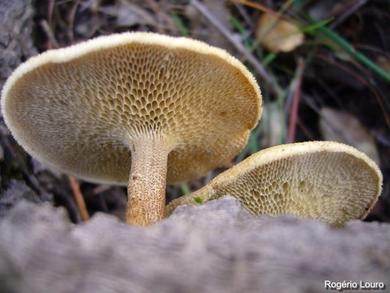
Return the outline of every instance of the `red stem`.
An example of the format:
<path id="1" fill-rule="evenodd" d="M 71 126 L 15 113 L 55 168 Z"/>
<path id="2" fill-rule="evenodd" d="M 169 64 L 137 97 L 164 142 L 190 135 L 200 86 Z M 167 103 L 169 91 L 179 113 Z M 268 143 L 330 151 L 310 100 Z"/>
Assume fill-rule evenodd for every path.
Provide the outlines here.
<path id="1" fill-rule="evenodd" d="M 299 104 L 301 96 L 301 87 L 304 65 L 303 60 L 299 60 L 296 79 L 296 82 L 292 99 L 292 103 L 289 118 L 289 123 L 287 139 L 287 143 L 291 143 L 295 141 L 296 131 L 298 116 Z"/>

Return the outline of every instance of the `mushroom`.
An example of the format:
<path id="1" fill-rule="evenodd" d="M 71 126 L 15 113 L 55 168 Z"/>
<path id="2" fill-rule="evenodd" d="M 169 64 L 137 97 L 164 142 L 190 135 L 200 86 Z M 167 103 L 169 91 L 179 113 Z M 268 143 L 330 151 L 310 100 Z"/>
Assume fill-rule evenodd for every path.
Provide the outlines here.
<path id="1" fill-rule="evenodd" d="M 250 132 L 255 126 L 261 115 L 261 94 L 255 79 L 244 65 L 225 51 L 192 39 L 171 37 L 153 33 L 134 32 L 104 36 L 62 49 L 50 50 L 30 59 L 15 70 L 3 88 L 1 102 L 4 119 L 15 139 L 33 157 L 47 165 L 92 182 L 124 185 L 128 184 L 128 199 L 127 222 L 131 224 L 145 225 L 155 223 L 164 216 L 166 182 L 176 183 L 197 178 L 214 168 L 228 164 L 246 143 Z"/>
<path id="2" fill-rule="evenodd" d="M 167 207 L 167 214 L 171 213 L 177 206 L 185 204 L 194 204 L 230 195 L 237 198 L 245 208 L 254 214 L 266 214 L 270 215 L 287 214 L 317 219 L 336 225 L 340 225 L 352 219 L 363 219 L 372 208 L 381 192 L 382 176 L 380 171 L 376 164 L 363 153 L 352 147 L 340 143 L 316 141 L 281 145 L 266 149 L 254 154 L 218 176 L 205 186 L 192 194 L 173 200 Z"/>

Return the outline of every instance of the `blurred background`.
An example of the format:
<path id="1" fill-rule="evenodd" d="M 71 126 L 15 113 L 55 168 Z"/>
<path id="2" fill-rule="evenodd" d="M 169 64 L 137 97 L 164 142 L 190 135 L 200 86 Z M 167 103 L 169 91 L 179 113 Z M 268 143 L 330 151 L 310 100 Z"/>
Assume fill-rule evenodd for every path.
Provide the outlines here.
<path id="1" fill-rule="evenodd" d="M 0 87 L 16 66 L 31 56 L 49 49 L 63 47 L 101 35 L 127 31 L 151 31 L 170 35 L 191 37 L 225 49 L 246 64 L 259 82 L 263 97 L 263 117 L 252 133 L 248 145 L 233 161 L 232 165 L 260 150 L 278 144 L 311 140 L 336 140 L 353 146 L 368 154 L 380 167 L 384 176 L 383 192 L 376 206 L 366 220 L 390 222 L 390 97 L 390 2 L 386 0 L 342 0 L 338 1 L 318 0 L 257 1 L 237 0 L 143 0 L 17 0 L 12 1 L 1 1 L 0 55 Z M 30 157 L 15 143 L 0 116 L 0 216 L 4 215 L 13 204 L 23 198 L 35 202 L 51 202 L 57 206 L 64 206 L 73 222 L 77 223 L 100 211 L 123 217 L 127 199 L 125 188 L 86 183 L 48 169 Z M 166 188 L 168 200 L 200 188 L 224 169 L 219 169 L 196 181 Z M 11 32 L 10 37 L 3 37 L 2 31 Z M 85 208 L 78 202 L 82 197 L 85 201 Z"/>

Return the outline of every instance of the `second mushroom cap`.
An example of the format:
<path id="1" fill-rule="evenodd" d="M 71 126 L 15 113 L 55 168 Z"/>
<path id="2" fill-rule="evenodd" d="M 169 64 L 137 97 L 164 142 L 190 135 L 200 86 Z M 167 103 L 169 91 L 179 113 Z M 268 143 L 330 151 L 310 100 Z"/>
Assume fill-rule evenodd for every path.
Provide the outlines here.
<path id="1" fill-rule="evenodd" d="M 184 204 L 193 204 L 197 201 L 206 201 L 228 195 L 238 198 L 243 205 L 254 214 L 266 214 L 270 215 L 287 214 L 318 219 L 333 224 L 340 225 L 352 219 L 364 218 L 376 202 L 381 191 L 382 175 L 376 164 L 363 153 L 349 146 L 340 143 L 325 141 L 316 141 L 281 145 L 262 150 L 239 163 L 230 169 L 220 174 L 204 187 L 190 195 L 176 199 L 167 206 L 167 214 L 171 213 L 177 206 Z"/>

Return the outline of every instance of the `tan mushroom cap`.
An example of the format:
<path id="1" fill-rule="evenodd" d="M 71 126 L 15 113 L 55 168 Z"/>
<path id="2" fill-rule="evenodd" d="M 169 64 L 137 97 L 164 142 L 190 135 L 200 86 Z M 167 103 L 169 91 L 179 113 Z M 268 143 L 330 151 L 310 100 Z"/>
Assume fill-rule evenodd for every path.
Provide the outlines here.
<path id="1" fill-rule="evenodd" d="M 127 184 L 130 165 L 130 149 L 132 141 L 145 137 L 159 138 L 169 150 L 167 180 L 172 183 L 199 177 L 211 169 L 228 163 L 246 144 L 250 131 L 254 128 L 261 114 L 261 95 L 255 79 L 241 63 L 225 51 L 191 39 L 170 37 L 152 33 L 137 33 L 119 34 L 101 37 L 66 48 L 48 51 L 32 58 L 17 68 L 5 84 L 2 94 L 2 110 L 6 123 L 17 141 L 35 158 L 50 166 L 94 182 Z"/>
<path id="2" fill-rule="evenodd" d="M 198 198 L 203 201 L 219 198 L 226 195 L 235 196 L 250 211 L 255 214 L 266 214 L 270 215 L 287 214 L 318 219 L 333 224 L 340 225 L 351 219 L 360 219 L 365 217 L 373 206 L 381 192 L 382 176 L 380 171 L 376 164 L 364 154 L 352 147 L 334 142 L 306 142 L 302 143 L 287 144 L 269 148 L 252 155 L 232 168 L 219 175 L 203 188 L 190 195 L 176 200 L 167 206 L 168 213 L 172 212 L 178 205 L 192 203 Z"/>

